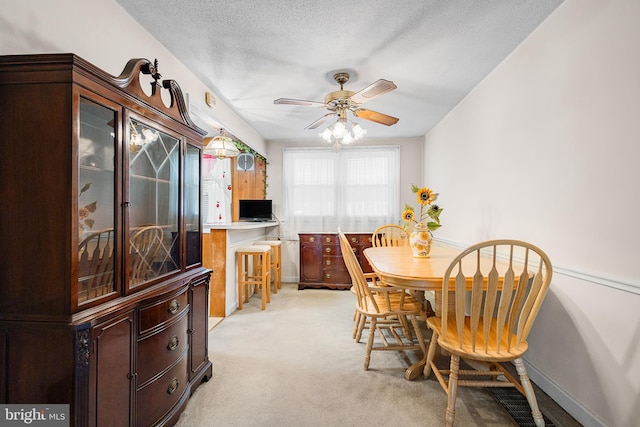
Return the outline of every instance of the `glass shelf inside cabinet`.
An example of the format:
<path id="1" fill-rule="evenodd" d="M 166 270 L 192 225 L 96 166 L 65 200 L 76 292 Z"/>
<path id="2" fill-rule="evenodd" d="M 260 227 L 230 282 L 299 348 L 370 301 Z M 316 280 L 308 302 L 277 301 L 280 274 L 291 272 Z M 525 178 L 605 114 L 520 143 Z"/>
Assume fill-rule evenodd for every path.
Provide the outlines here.
<path id="1" fill-rule="evenodd" d="M 80 122 L 80 131 L 78 145 L 79 166 L 78 171 L 78 250 L 78 303 L 82 304 L 116 291 L 114 252 L 115 248 L 114 211 L 114 173 L 115 139 L 114 123 L 116 122 L 116 113 L 110 109 L 81 97 L 79 114 Z"/>
<path id="2" fill-rule="evenodd" d="M 153 127 L 131 119 L 129 125 L 129 243 L 129 287 L 133 288 L 168 273 L 180 269 L 180 245 L 178 216 L 179 212 L 179 160 L 180 140 Z"/>

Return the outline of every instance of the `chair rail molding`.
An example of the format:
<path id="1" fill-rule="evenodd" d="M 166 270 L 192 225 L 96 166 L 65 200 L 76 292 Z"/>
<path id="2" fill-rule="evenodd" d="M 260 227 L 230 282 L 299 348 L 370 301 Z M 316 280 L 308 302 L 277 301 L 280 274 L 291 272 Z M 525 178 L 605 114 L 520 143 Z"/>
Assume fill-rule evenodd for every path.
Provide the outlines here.
<path id="1" fill-rule="evenodd" d="M 552 260 L 554 274 L 570 277 L 600 285 L 626 292 L 640 295 L 640 281 L 626 281 L 621 279 L 594 274 L 590 272 L 581 271 L 568 267 L 564 267 L 553 262 Z M 434 237 L 434 241 L 438 242 L 444 245 L 454 247 L 462 250 L 466 248 L 468 244 L 442 238 Z"/>

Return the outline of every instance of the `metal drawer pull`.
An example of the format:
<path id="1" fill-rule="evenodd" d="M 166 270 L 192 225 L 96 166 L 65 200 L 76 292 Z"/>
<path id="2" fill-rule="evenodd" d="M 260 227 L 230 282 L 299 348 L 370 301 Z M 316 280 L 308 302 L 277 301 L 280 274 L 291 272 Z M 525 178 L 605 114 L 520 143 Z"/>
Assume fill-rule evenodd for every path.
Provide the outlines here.
<path id="1" fill-rule="evenodd" d="M 331 247 L 330 249 L 329 247 L 325 249 L 325 252 L 330 253 L 331 253 Z"/>
<path id="2" fill-rule="evenodd" d="M 167 349 L 170 351 L 174 351 L 179 345 L 179 339 L 177 335 L 173 335 L 175 336 L 172 336 L 167 346 Z"/>
<path id="3" fill-rule="evenodd" d="M 173 378 L 167 390 L 167 393 L 170 394 L 174 394 L 177 389 L 178 389 L 179 383 L 177 376 L 176 378 Z"/>
<path id="4" fill-rule="evenodd" d="M 315 240 L 315 238 L 314 237 L 310 237 L 309 240 L 312 244 Z"/>
<path id="5" fill-rule="evenodd" d="M 354 244 L 355 243 L 357 242 L 357 238 L 353 237 L 352 236 L 351 240 Z"/>
<path id="6" fill-rule="evenodd" d="M 324 263 L 328 266 L 332 265 L 331 264 L 331 260 L 328 260 Z"/>
<path id="7" fill-rule="evenodd" d="M 174 314 L 179 310 L 180 306 L 180 305 L 177 299 L 172 300 L 168 309 L 169 313 Z"/>
<path id="8" fill-rule="evenodd" d="M 325 237 L 325 242 L 329 243 L 331 242 L 331 238 L 329 237 Z"/>

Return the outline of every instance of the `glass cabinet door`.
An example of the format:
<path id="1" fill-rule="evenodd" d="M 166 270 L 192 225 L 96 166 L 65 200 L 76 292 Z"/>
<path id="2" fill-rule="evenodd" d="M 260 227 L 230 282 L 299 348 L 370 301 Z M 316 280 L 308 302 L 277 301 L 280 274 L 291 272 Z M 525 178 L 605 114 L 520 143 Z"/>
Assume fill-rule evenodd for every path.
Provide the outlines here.
<path id="1" fill-rule="evenodd" d="M 180 141 L 175 137 L 135 120 L 129 120 L 129 189 L 128 193 L 129 245 L 128 257 L 129 263 L 129 288 L 133 288 L 160 276 L 180 269 L 179 200 L 179 159 Z"/>
<path id="2" fill-rule="evenodd" d="M 116 291 L 115 268 L 115 252 L 116 242 L 114 214 L 115 186 L 114 176 L 115 154 L 115 134 L 116 112 L 103 106 L 81 97 L 79 109 L 79 127 L 78 156 L 79 160 L 78 175 L 78 232 L 79 236 L 78 293 L 78 304 L 82 304 L 110 293 Z"/>
<path id="3" fill-rule="evenodd" d="M 200 182 L 201 158 L 200 149 L 187 143 L 185 162 L 185 195 L 184 199 L 185 207 L 186 241 L 186 260 L 187 266 L 193 265 L 201 263 L 200 222 L 201 224 L 200 209 Z"/>

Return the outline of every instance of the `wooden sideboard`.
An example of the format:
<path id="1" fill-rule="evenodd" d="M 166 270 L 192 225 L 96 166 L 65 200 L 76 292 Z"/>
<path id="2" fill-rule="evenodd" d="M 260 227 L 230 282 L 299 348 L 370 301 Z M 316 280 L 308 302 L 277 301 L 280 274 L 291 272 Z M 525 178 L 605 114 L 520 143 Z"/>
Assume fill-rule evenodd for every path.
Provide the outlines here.
<path id="1" fill-rule="evenodd" d="M 313 288 L 347 289 L 351 288 L 351 279 L 343 260 L 338 237 L 336 233 L 309 233 L 307 234 L 299 234 L 300 273 L 298 289 Z M 365 273 L 373 271 L 363 253 L 364 249 L 372 246 L 372 233 L 345 233 L 357 258 Z"/>

